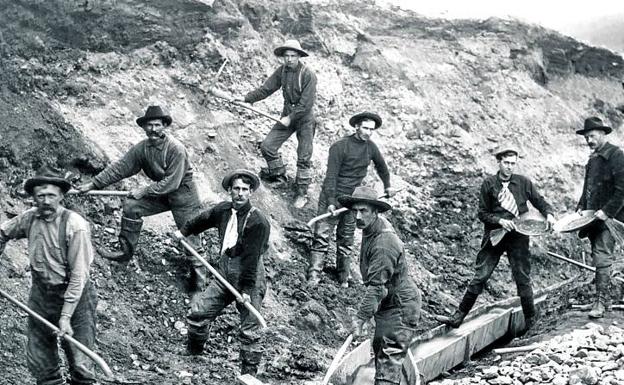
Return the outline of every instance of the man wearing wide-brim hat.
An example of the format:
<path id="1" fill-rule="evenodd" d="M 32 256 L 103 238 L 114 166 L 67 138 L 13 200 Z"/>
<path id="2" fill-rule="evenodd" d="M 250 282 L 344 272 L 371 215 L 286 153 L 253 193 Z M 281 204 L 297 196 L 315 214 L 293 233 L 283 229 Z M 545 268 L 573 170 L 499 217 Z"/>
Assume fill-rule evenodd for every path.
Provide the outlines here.
<path id="1" fill-rule="evenodd" d="M 519 151 L 515 145 L 504 144 L 494 152 L 498 165 L 498 172 L 485 178 L 481 185 L 479 197 L 478 218 L 484 225 L 484 233 L 480 249 L 476 257 L 474 274 L 456 311 L 450 316 L 437 316 L 437 320 L 456 329 L 460 326 L 482 292 L 491 275 L 498 264 L 503 253 L 507 254 L 513 278 L 515 282 L 525 321 L 525 332 L 534 325 L 537 316 L 535 306 L 530 273 L 531 266 L 528 236 L 516 231 L 513 219 L 529 212 L 528 201 L 547 219 L 550 225 L 554 224 L 553 209 L 544 199 L 530 179 L 514 172 L 518 161 Z M 497 243 L 492 242 L 490 236 L 492 231 L 503 228 L 506 232 L 502 239 Z"/>
<path id="2" fill-rule="evenodd" d="M 313 108 L 315 103 L 317 78 L 313 71 L 300 62 L 300 58 L 309 56 L 297 40 L 287 40 L 274 50 L 275 55 L 283 59 L 283 64 L 265 81 L 263 85 L 237 100 L 252 103 L 265 99 L 281 88 L 284 101 L 283 109 L 281 115 L 281 122 L 274 125 L 261 144 L 261 152 L 267 163 L 267 167 L 261 170 L 260 177 L 268 181 L 286 182 L 286 173 L 285 166 L 279 151 L 284 142 L 295 132 L 298 141 L 297 152 L 297 173 L 295 181 L 296 189 L 295 207 L 302 208 L 307 202 L 308 189 L 313 177 L 312 161 L 313 143 L 316 122 Z"/>
<path id="3" fill-rule="evenodd" d="M 193 170 L 185 145 L 164 131 L 172 124 L 172 118 L 159 106 L 149 106 L 144 115 L 136 119 L 136 124 L 143 128 L 147 138 L 135 145 L 120 159 L 95 176 L 91 181 L 78 187 L 79 192 L 86 192 L 95 188 L 100 189 L 143 171 L 153 183 L 133 189 L 124 203 L 119 238 L 120 251 L 98 250 L 103 257 L 118 261 L 128 261 L 136 250 L 144 217 L 171 211 L 177 227 L 180 228 L 200 207 L 199 197 L 193 177 Z M 190 291 L 201 290 L 205 284 L 205 268 L 194 260 L 191 274 Z M 192 239 L 193 245 L 199 245 L 199 239 Z"/>
<path id="4" fill-rule="evenodd" d="M 96 338 L 96 313 L 97 296 L 94 285 L 89 280 L 90 267 L 94 258 L 89 225 L 79 214 L 63 207 L 60 203 L 71 186 L 59 170 L 44 166 L 31 178 L 25 182 L 24 190 L 33 197 L 36 206 L 1 224 L 0 229 L 0 255 L 9 239 L 28 238 L 28 253 L 32 278 L 32 283 L 28 306 L 34 311 L 53 324 L 57 325 L 62 332 L 72 336 L 88 348 L 93 349 Z M 42 323 L 31 316 L 27 327 L 26 361 L 28 368 L 39 384 L 50 385 L 65 384 L 60 364 L 56 334 Z M 93 364 L 90 358 L 72 344 L 64 342 L 63 347 L 67 355 L 71 384 L 92 384 L 96 382 Z"/>
<path id="5" fill-rule="evenodd" d="M 390 174 L 384 158 L 376 144 L 371 140 L 371 134 L 382 126 L 382 118 L 375 113 L 366 111 L 353 115 L 349 120 L 349 124 L 355 128 L 355 133 L 344 137 L 333 144 L 329 150 L 326 175 L 318 201 L 318 215 L 328 212 L 332 213 L 340 206 L 337 199 L 339 195 L 350 195 L 366 176 L 370 163 L 373 162 L 378 175 L 383 182 L 386 194 L 391 197 L 396 191 L 390 187 Z M 330 239 L 336 229 L 336 266 L 338 274 L 338 281 L 342 287 L 348 287 L 348 281 L 350 274 L 350 266 L 353 250 L 355 226 L 355 221 L 351 210 L 329 218 L 325 221 L 317 222 L 314 228 L 314 236 L 312 244 L 308 270 L 308 282 L 312 285 L 318 284 L 320 280 L 320 274 L 323 269 L 324 258 L 328 251 Z"/>
<path id="6" fill-rule="evenodd" d="M 360 270 L 365 288 L 358 310 L 352 321 L 352 332 L 357 337 L 364 336 L 370 319 L 375 318 L 375 330 L 372 344 L 375 357 L 375 384 L 399 384 L 401 379 L 402 365 L 419 320 L 422 300 L 420 291 L 415 282 L 409 275 L 404 246 L 390 222 L 379 214 L 392 209 L 388 203 L 377 199 L 378 193 L 370 187 L 359 186 L 349 195 L 343 195 L 338 198 L 338 202 L 352 211 L 358 228 L 362 230 L 362 241 L 360 255 Z"/>
<path id="7" fill-rule="evenodd" d="M 608 142 L 606 136 L 613 130 L 598 117 L 590 117 L 585 120 L 583 129 L 576 130 L 576 134 L 584 136 L 586 143 L 592 152 L 586 166 L 585 178 L 582 195 L 577 206 L 577 210 L 596 210 L 595 216 L 597 220 L 587 228 L 582 229 L 579 233 L 579 237 L 588 237 L 591 243 L 593 264 L 596 269 L 595 279 L 596 295 L 593 307 L 589 314 L 590 318 L 602 318 L 606 310 L 609 310 L 611 302 L 611 286 L 610 275 L 615 243 L 614 239 L 604 222 L 609 218 L 614 218 L 620 221 L 624 221 L 624 160 L 624 153 L 620 148 Z"/>
<path id="8" fill-rule="evenodd" d="M 241 293 L 243 297 L 259 310 L 266 291 L 265 274 L 263 256 L 268 249 L 268 243 L 270 232 L 270 225 L 265 215 L 251 204 L 250 198 L 260 185 L 259 179 L 251 170 L 239 169 L 228 172 L 223 179 L 222 186 L 230 195 L 230 199 L 222 202 L 190 219 L 176 235 L 178 238 L 201 233 L 211 228 L 217 228 L 220 242 L 220 254 L 219 271 L 224 278 Z M 187 346 L 187 353 L 194 355 L 202 354 L 205 342 L 207 341 L 210 325 L 217 317 L 236 298 L 215 278 L 205 290 L 193 297 L 190 305 L 191 309 L 187 319 L 189 327 Z M 262 350 L 260 342 L 260 326 L 257 320 L 242 303 L 236 303 L 241 321 L 239 336 L 241 344 L 241 374 L 255 374 L 262 357 Z"/>

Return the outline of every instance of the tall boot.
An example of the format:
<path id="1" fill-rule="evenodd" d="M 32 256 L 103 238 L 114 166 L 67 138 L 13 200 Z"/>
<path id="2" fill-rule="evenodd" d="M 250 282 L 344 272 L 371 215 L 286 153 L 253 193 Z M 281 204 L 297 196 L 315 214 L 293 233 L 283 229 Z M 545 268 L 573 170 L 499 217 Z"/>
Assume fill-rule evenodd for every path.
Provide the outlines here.
<path id="1" fill-rule="evenodd" d="M 528 296 L 526 297 L 521 297 L 520 299 L 524 317 L 525 321 L 525 325 L 524 332 L 528 331 L 532 327 L 533 327 L 536 321 L 536 311 L 533 296 Z"/>
<path id="2" fill-rule="evenodd" d="M 249 347 L 241 346 L 240 357 L 241 370 L 241 374 L 247 374 L 256 375 L 263 355 L 263 351 L 256 347 Z"/>
<path id="3" fill-rule="evenodd" d="M 318 285 L 320 281 L 320 274 L 323 268 L 324 262 L 324 256 L 325 256 L 323 252 L 316 251 L 312 251 L 310 255 L 309 261 L 308 274 L 308 284 L 313 285 Z"/>
<path id="4" fill-rule="evenodd" d="M 458 328 L 463 322 L 465 318 L 474 305 L 479 295 L 466 291 L 462 300 L 457 310 L 450 317 L 442 316 L 436 316 L 436 319 L 440 322 L 449 326 L 453 328 Z"/>
<path id="5" fill-rule="evenodd" d="M 342 288 L 347 288 L 349 279 L 351 274 L 350 275 L 350 271 L 351 257 L 343 255 L 337 255 L 336 265 L 338 277 L 338 282 Z"/>
<path id="6" fill-rule="evenodd" d="M 611 302 L 610 299 L 610 268 L 597 268 L 595 277 L 596 295 L 592 310 L 588 314 L 589 318 L 596 319 L 604 317 L 604 313 L 610 309 Z"/>
<path id="7" fill-rule="evenodd" d="M 120 262 L 126 262 L 130 260 L 135 252 L 143 222 L 143 219 L 133 219 L 125 217 L 122 217 L 121 224 L 121 229 L 119 235 L 120 250 L 116 251 L 110 251 L 100 248 L 98 251 L 102 257 L 108 259 Z"/>
<path id="8" fill-rule="evenodd" d="M 299 182 L 296 186 L 296 195 L 295 200 L 293 206 L 298 209 L 300 209 L 304 207 L 307 203 L 309 199 L 308 196 L 308 189 L 309 185 L 307 184 L 299 184 Z"/>

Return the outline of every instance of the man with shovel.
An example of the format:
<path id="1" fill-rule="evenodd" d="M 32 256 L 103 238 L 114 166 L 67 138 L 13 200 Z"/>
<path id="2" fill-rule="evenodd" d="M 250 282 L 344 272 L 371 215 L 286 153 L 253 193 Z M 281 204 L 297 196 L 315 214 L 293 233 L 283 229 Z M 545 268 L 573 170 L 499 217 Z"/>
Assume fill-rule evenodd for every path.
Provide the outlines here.
<path id="1" fill-rule="evenodd" d="M 309 56 L 297 40 L 288 40 L 274 50 L 274 54 L 283 59 L 283 65 L 277 68 L 261 87 L 248 93 L 243 97 L 236 98 L 235 100 L 249 103 L 253 103 L 265 99 L 281 88 L 284 102 L 280 123 L 276 123 L 261 144 L 261 152 L 267 163 L 267 167 L 261 170 L 260 177 L 268 181 L 285 181 L 286 170 L 279 151 L 284 142 L 295 132 L 298 140 L 297 153 L 297 173 L 295 182 L 296 194 L 294 206 L 301 209 L 307 202 L 308 188 L 311 183 L 313 176 L 312 162 L 313 144 L 316 123 L 313 108 L 315 102 L 317 78 L 313 71 L 300 62 L 300 58 Z"/>
<path id="2" fill-rule="evenodd" d="M 615 244 L 614 238 L 604 222 L 609 218 L 614 218 L 620 221 L 624 221 L 624 160 L 624 152 L 616 146 L 608 142 L 606 137 L 613 129 L 605 124 L 597 117 L 590 117 L 585 120 L 583 129 L 577 130 L 576 134 L 584 136 L 586 142 L 592 153 L 587 163 L 583 191 L 576 210 L 596 210 L 594 215 L 597 221 L 579 231 L 579 238 L 590 238 L 593 263 L 596 269 L 595 278 L 596 296 L 593 307 L 589 313 L 589 318 L 602 318 L 610 306 L 611 302 L 610 284 L 611 280 L 610 274 L 613 261 L 613 252 Z"/>
<path id="3" fill-rule="evenodd" d="M 95 176 L 92 181 L 77 187 L 78 191 L 83 192 L 102 188 L 143 171 L 154 182 L 146 186 L 140 186 L 131 191 L 124 204 L 119 237 L 120 251 L 97 250 L 105 258 L 122 262 L 130 260 L 135 252 L 143 222 L 142 217 L 154 215 L 170 210 L 178 229 L 200 209 L 200 202 L 196 186 L 193 180 L 193 170 L 185 146 L 176 139 L 164 132 L 172 122 L 172 118 L 162 110 L 160 106 L 149 106 L 143 116 L 136 119 L 136 123 L 145 131 L 147 138 L 135 145 L 120 159 Z M 200 291 L 205 287 L 206 273 L 202 265 L 192 260 L 190 291 Z M 189 240 L 197 247 L 200 245 L 199 238 L 195 237 Z"/>
<path id="4" fill-rule="evenodd" d="M 457 329 L 475 303 L 478 296 L 483 290 L 487 281 L 496 267 L 503 252 L 507 254 L 525 318 L 525 330 L 529 329 L 535 322 L 536 315 L 530 273 L 529 236 L 517 232 L 513 220 L 528 211 L 528 201 L 545 217 L 551 226 L 555 221 L 552 208 L 539 193 L 531 181 L 526 177 L 513 172 L 516 166 L 519 152 L 514 146 L 504 146 L 495 153 L 499 168 L 497 174 L 489 176 L 483 181 L 480 191 L 478 217 L 484 224 L 484 234 L 479 252 L 476 258 L 474 276 L 470 283 L 458 308 L 451 317 L 441 316 L 435 317 L 441 322 Z M 506 232 L 501 241 L 494 245 L 490 238 L 492 231 L 503 228 Z"/>
<path id="5" fill-rule="evenodd" d="M 375 359 L 375 385 L 394 385 L 400 383 L 403 361 L 419 320 L 422 300 L 420 291 L 414 281 L 409 275 L 405 257 L 404 246 L 389 221 L 378 214 L 392 209 L 388 203 L 378 200 L 376 191 L 370 187 L 360 186 L 355 189 L 352 195 L 340 195 L 338 202 L 352 211 L 358 228 L 362 230 L 362 242 L 360 254 L 360 269 L 365 288 L 358 311 L 353 320 L 352 332 L 355 337 L 367 335 L 366 328 L 371 317 L 375 318 L 375 331 L 372 343 Z"/>
<path id="6" fill-rule="evenodd" d="M 94 257 L 89 225 L 80 215 L 62 206 L 61 202 L 71 185 L 58 171 L 48 167 L 42 167 L 34 176 L 25 182 L 24 190 L 33 197 L 36 207 L 28 210 L 0 225 L 0 255 L 9 239 L 27 238 L 32 280 L 32 285 L 28 304 L 29 308 L 53 324 L 57 324 L 61 332 L 71 336 L 90 349 L 94 348 L 96 337 L 96 313 L 97 295 L 89 277 L 90 268 Z M 26 364 L 39 385 L 59 385 L 66 384 L 61 371 L 56 334 L 42 323 L 30 316 L 27 331 Z M 94 384 L 96 380 L 92 361 L 84 352 L 63 340 L 63 347 L 66 353 L 72 385 Z"/>
<path id="7" fill-rule="evenodd" d="M 217 228 L 220 241 L 220 258 L 218 271 L 237 291 L 241 292 L 243 299 L 251 303 L 256 310 L 260 309 L 266 290 L 265 274 L 263 255 L 267 251 L 270 232 L 270 225 L 264 214 L 251 205 L 250 197 L 260 185 L 259 177 L 247 170 L 239 169 L 230 172 L 223 178 L 222 187 L 230 194 L 231 200 L 224 201 L 192 218 L 176 234 L 176 238 L 200 233 L 211 228 Z M 192 299 L 187 320 L 189 327 L 187 346 L 187 352 L 192 355 L 201 355 L 208 337 L 210 324 L 217 318 L 224 308 L 235 300 L 234 294 L 228 291 L 221 282 L 214 278 L 207 288 Z M 260 338 L 260 325 L 258 321 L 241 302 L 236 304 L 241 320 L 239 335 L 241 343 L 241 374 L 255 374 L 263 354 Z"/>
<path id="8" fill-rule="evenodd" d="M 383 182 L 386 194 L 391 197 L 395 192 L 390 186 L 390 174 L 383 156 L 374 142 L 370 138 L 373 131 L 379 129 L 383 122 L 379 115 L 369 112 L 361 112 L 349 118 L 349 124 L 356 129 L 355 133 L 339 140 L 330 147 L 329 151 L 326 174 L 318 203 L 318 215 L 335 211 L 339 205 L 337 199 L 339 195 L 350 195 L 366 176 L 368 168 L 372 160 L 380 178 Z M 317 222 L 315 226 L 308 271 L 308 283 L 312 285 L 318 285 L 331 234 L 336 228 L 336 265 L 340 286 L 347 288 L 350 275 L 350 265 L 354 240 L 355 220 L 351 211 L 347 211 L 337 216 L 332 216 L 328 220 Z"/>

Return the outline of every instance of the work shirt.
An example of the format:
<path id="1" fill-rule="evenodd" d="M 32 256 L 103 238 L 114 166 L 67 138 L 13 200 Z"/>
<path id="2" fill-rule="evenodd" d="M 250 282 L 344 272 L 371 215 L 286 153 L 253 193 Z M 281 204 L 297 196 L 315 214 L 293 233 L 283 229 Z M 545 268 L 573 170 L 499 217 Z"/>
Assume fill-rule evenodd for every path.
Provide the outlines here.
<path id="1" fill-rule="evenodd" d="M 360 272 L 366 289 L 357 314 L 358 319 L 367 321 L 376 313 L 416 301 L 420 301 L 420 292 L 415 283 L 408 273 L 405 259 L 404 246 L 391 225 L 385 217 L 379 216 L 372 224 L 363 230 L 360 257 Z"/>
<path id="2" fill-rule="evenodd" d="M 66 230 L 66 245 L 59 245 L 59 229 L 62 210 L 68 210 L 60 206 L 54 216 L 46 219 L 39 217 L 36 208 L 32 208 L 0 225 L 0 242 L 5 243 L 9 239 L 15 239 L 28 238 L 29 259 L 32 273 L 41 284 L 48 286 L 68 285 L 64 295 L 64 305 L 61 312 L 71 317 L 77 305 L 89 276 L 90 267 L 94 257 L 89 226 L 88 222 L 78 214 L 72 211 L 68 216 Z M 66 247 L 66 256 L 64 257 L 60 247 Z"/>
<path id="3" fill-rule="evenodd" d="M 262 100 L 266 98 L 275 92 L 281 87 L 284 100 L 284 105 L 281 117 L 289 116 L 291 120 L 291 124 L 309 114 L 313 114 L 313 107 L 316 96 L 316 89 L 317 79 L 315 74 L 300 62 L 293 70 L 284 65 L 277 68 L 273 74 L 265 81 L 261 87 L 248 93 L 244 98 L 245 102 L 252 103 Z"/>
<path id="4" fill-rule="evenodd" d="M 359 186 L 366 175 L 369 164 L 372 160 L 379 176 L 383 182 L 385 188 L 390 187 L 390 176 L 387 165 L 381 153 L 375 143 L 369 139 L 365 141 L 357 138 L 355 134 L 344 137 L 336 142 L 330 147 L 328 159 L 326 176 L 324 181 L 323 188 L 328 200 L 328 204 L 337 205 L 337 196 L 344 195 L 351 195 L 356 187 Z"/>
<path id="5" fill-rule="evenodd" d="M 178 189 L 183 181 L 189 181 L 192 177 L 192 168 L 184 145 L 176 139 L 166 134 L 163 140 L 159 145 L 153 145 L 147 138 L 133 146 L 121 159 L 110 165 L 92 180 L 96 188 L 102 188 L 136 174 L 141 170 L 152 180 L 156 182 L 146 187 L 146 196 L 159 196 L 166 195 Z"/>
<path id="6" fill-rule="evenodd" d="M 602 210 L 608 217 L 615 218 L 621 221 L 624 220 L 624 210 L 622 210 L 624 203 L 624 152 L 616 146 L 607 142 L 605 143 L 591 155 L 586 167 L 585 177 L 582 195 L 577 208 L 583 210 Z"/>
<path id="7" fill-rule="evenodd" d="M 498 199 L 498 195 L 503 187 L 499 173 L 486 177 L 482 184 L 479 197 L 479 202 L 478 217 L 484 224 L 486 232 L 502 226 L 497 222 L 501 219 L 506 219 L 510 220 L 514 218 L 513 214 L 502 207 Z M 512 174 L 508 187 L 514 198 L 520 215 L 528 211 L 527 201 L 530 201 L 533 206 L 545 217 L 549 214 L 553 214 L 553 209 L 543 198 L 532 183 L 527 177 L 517 174 Z"/>
<path id="8" fill-rule="evenodd" d="M 236 278 L 236 282 L 229 282 L 236 288 L 244 293 L 250 294 L 256 283 L 260 269 L 265 269 L 260 258 L 268 248 L 268 243 L 270 232 L 270 224 L 263 214 L 258 209 L 252 209 L 251 203 L 249 201 L 237 211 L 238 237 L 236 244 L 225 251 L 221 258 L 220 265 L 221 272 L 228 276 Z M 210 228 L 217 228 L 220 241 L 220 250 L 222 247 L 228 222 L 232 214 L 232 201 L 224 201 L 192 218 L 180 230 L 184 236 L 200 233 Z M 231 260 L 238 260 L 232 264 Z"/>

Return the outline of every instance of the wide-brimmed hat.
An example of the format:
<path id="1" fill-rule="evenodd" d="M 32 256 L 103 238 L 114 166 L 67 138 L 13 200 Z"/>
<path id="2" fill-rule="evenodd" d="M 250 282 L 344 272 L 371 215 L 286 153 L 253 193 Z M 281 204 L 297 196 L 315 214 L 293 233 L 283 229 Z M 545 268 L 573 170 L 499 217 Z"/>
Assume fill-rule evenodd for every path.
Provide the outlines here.
<path id="1" fill-rule="evenodd" d="M 260 186 L 260 181 L 258 177 L 252 172 L 248 170 L 244 169 L 237 169 L 227 173 L 224 177 L 222 181 L 222 187 L 227 191 L 230 187 L 233 180 L 237 177 L 242 175 L 246 176 L 250 178 L 252 182 L 250 187 L 253 192 Z"/>
<path id="2" fill-rule="evenodd" d="M 392 208 L 391 205 L 386 202 L 377 199 L 378 194 L 376 192 L 373 188 L 365 186 L 358 186 L 354 191 L 352 195 L 342 195 L 338 197 L 338 200 L 344 207 L 351 208 L 353 204 L 358 203 L 365 203 L 370 204 L 376 207 L 379 212 L 384 212 L 389 210 Z"/>
<path id="3" fill-rule="evenodd" d="M 576 134 L 580 135 L 584 135 L 588 132 L 594 130 L 601 130 L 608 134 L 612 132 L 612 128 L 604 124 L 602 120 L 598 117 L 590 117 L 584 120 L 584 128 L 580 130 L 576 130 Z"/>
<path id="4" fill-rule="evenodd" d="M 382 120 L 380 116 L 374 113 L 370 112 L 362 112 L 352 116 L 349 120 L 349 124 L 353 127 L 354 127 L 362 121 L 365 120 L 373 120 L 375 123 L 375 129 L 378 129 L 382 124 Z"/>
<path id="5" fill-rule="evenodd" d="M 518 157 L 520 153 L 517 147 L 511 144 L 504 144 L 500 146 L 493 152 L 496 158 L 496 159 L 500 159 L 504 154 L 513 153 Z"/>
<path id="6" fill-rule="evenodd" d="M 303 50 L 300 44 L 297 40 L 293 39 L 289 39 L 291 40 L 287 40 L 281 45 L 274 49 L 274 54 L 279 57 L 283 56 L 284 52 L 287 50 L 291 50 L 295 51 L 299 53 L 301 57 L 306 57 L 310 55 L 307 52 Z"/>
<path id="7" fill-rule="evenodd" d="M 142 127 L 147 121 L 157 119 L 161 119 L 164 125 L 170 125 L 172 122 L 172 118 L 164 112 L 160 106 L 149 106 L 146 111 L 144 116 L 137 118 L 136 121 L 137 124 Z"/>
<path id="8" fill-rule="evenodd" d="M 49 166 L 42 166 L 36 173 L 32 178 L 27 179 L 24 185 L 24 189 L 28 194 L 32 195 L 35 187 L 47 184 L 51 184 L 60 187 L 63 193 L 65 193 L 70 190 L 71 186 L 70 182 L 65 179 L 60 171 Z"/>

